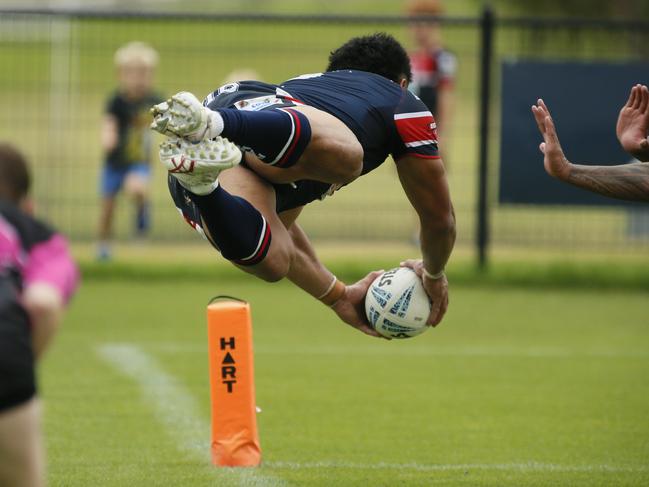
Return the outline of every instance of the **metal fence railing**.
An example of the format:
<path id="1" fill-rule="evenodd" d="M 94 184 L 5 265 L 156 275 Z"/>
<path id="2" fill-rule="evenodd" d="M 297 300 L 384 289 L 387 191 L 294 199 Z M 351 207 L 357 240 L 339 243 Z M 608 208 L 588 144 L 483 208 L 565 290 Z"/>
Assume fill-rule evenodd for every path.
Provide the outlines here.
<path id="1" fill-rule="evenodd" d="M 264 81 L 279 82 L 299 74 L 324 70 L 329 52 L 352 36 L 385 30 L 412 47 L 406 18 L 390 17 L 128 14 L 102 12 L 0 11 L 0 104 L 0 135 L 25 150 L 35 168 L 35 194 L 40 213 L 75 240 L 94 239 L 99 208 L 98 179 L 102 163 L 99 129 L 106 98 L 117 87 L 112 59 L 116 48 L 131 40 L 142 40 L 154 46 L 160 55 L 156 87 L 163 95 L 186 89 L 202 96 L 219 86 L 232 70 L 254 69 Z M 590 208 L 500 207 L 493 196 L 499 125 L 496 114 L 500 95 L 496 67 L 506 57 L 560 58 L 582 60 L 599 59 L 646 60 L 649 28 L 636 23 L 556 22 L 519 19 L 488 20 L 477 18 L 439 18 L 445 44 L 458 57 L 454 118 L 444 147 L 458 222 L 458 244 L 471 245 L 478 241 L 495 245 L 632 249 L 649 247 L 649 235 L 630 231 L 631 220 L 641 218 L 619 208 Z M 409 240 L 416 230 L 415 216 L 401 191 L 393 165 L 389 160 L 379 169 L 339 192 L 334 198 L 309 206 L 302 218 L 305 229 L 315 238 Z M 167 194 L 164 173 L 155 169 L 152 190 L 154 220 L 152 238 L 160 240 L 187 240 L 195 238 L 180 221 Z M 117 237 L 129 238 L 133 220 L 130 204 L 121 200 L 117 216 Z M 492 42 L 491 57 L 484 66 L 485 41 Z M 483 160 L 483 185 L 479 185 L 479 162 Z M 493 87 L 483 85 L 488 73 L 493 77 Z"/>

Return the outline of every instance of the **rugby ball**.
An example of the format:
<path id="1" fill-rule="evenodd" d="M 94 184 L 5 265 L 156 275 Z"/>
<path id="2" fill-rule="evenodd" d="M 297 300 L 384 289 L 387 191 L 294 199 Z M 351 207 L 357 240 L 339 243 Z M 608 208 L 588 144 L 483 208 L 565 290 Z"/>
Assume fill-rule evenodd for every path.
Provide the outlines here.
<path id="1" fill-rule="evenodd" d="M 400 267 L 384 272 L 374 280 L 368 289 L 365 300 L 365 309 L 367 318 L 371 326 L 380 334 L 389 338 L 409 338 L 420 334 L 427 330 L 426 322 L 431 310 L 431 303 L 420 279 L 412 269 L 405 267 Z"/>

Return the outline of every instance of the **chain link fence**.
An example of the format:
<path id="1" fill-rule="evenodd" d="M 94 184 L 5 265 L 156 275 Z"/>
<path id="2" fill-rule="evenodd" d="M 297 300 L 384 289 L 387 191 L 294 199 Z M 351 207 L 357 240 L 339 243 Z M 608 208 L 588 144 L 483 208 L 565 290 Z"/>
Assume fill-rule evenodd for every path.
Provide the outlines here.
<path id="1" fill-rule="evenodd" d="M 134 39 L 152 44 L 161 55 L 155 88 L 166 96 L 185 89 L 202 97 L 224 83 L 232 71 L 252 69 L 265 81 L 277 83 L 294 76 L 324 70 L 329 52 L 353 36 L 380 31 L 392 33 L 410 49 L 413 43 L 405 18 L 380 17 L 247 16 L 243 15 L 205 16 L 144 15 L 88 12 L 0 12 L 0 137 L 18 145 L 29 157 L 35 169 L 35 194 L 38 212 L 75 240 L 95 239 L 99 208 L 99 175 L 103 158 L 99 141 L 100 126 L 107 98 L 117 87 L 113 57 L 117 48 Z M 514 21 L 496 21 L 494 33 L 493 89 L 491 99 L 488 197 L 491 245 L 549 248 L 648 249 L 649 231 L 644 231 L 645 212 L 616 208 L 498 206 L 495 195 L 499 132 L 498 114 L 499 98 L 498 64 L 506 58 L 516 58 L 626 61 L 647 59 L 648 31 L 621 24 L 542 23 L 521 19 Z M 440 18 L 444 45 L 458 57 L 453 123 L 442 141 L 457 215 L 459 245 L 471 246 L 476 242 L 480 98 L 481 18 Z M 381 168 L 338 192 L 333 198 L 311 204 L 300 219 L 313 238 L 400 241 L 413 240 L 417 230 L 416 219 L 400 187 L 393 162 L 388 160 Z M 166 174 L 154 163 L 152 194 L 153 217 L 152 240 L 188 241 L 196 238 L 175 211 L 166 190 Z M 133 206 L 122 196 L 116 217 L 116 237 L 128 240 L 134 226 Z"/>

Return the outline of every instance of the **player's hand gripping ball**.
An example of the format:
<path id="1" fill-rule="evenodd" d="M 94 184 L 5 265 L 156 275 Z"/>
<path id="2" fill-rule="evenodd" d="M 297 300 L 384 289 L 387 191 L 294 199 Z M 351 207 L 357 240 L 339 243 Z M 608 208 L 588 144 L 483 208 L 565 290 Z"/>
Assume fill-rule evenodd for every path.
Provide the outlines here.
<path id="1" fill-rule="evenodd" d="M 371 326 L 380 334 L 389 338 L 409 338 L 420 334 L 428 329 L 426 322 L 431 311 L 431 303 L 420 279 L 412 269 L 404 267 L 400 267 L 385 272 L 375 279 L 369 287 L 365 299 L 365 305 L 366 315 Z"/>

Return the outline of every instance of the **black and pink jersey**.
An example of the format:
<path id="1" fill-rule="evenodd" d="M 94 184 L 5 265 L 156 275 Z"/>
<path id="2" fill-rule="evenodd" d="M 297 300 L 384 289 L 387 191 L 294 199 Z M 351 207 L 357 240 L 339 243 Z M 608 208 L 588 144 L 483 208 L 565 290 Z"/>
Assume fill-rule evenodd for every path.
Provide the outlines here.
<path id="1" fill-rule="evenodd" d="M 58 289 L 66 301 L 70 298 L 78 283 L 78 274 L 77 269 L 69 254 L 66 240 L 47 226 L 25 214 L 13 205 L 0 200 L 0 412 L 29 400 L 36 392 L 36 385 L 31 334 L 31 326 L 28 314 L 22 305 L 22 291 L 31 285 L 43 283 Z"/>
<path id="2" fill-rule="evenodd" d="M 1 288 L 0 302 L 5 303 L 13 299 L 17 299 L 24 288 L 30 284 L 45 283 L 57 289 L 66 300 L 70 298 L 77 285 L 78 279 L 77 269 L 69 253 L 66 239 L 46 225 L 27 215 L 11 204 L 0 201 L 0 276 Z M 5 319 L 2 315 L 3 308 L 0 307 L 0 319 Z"/>

